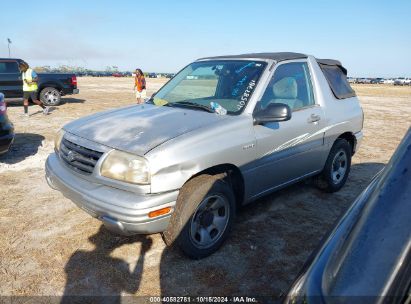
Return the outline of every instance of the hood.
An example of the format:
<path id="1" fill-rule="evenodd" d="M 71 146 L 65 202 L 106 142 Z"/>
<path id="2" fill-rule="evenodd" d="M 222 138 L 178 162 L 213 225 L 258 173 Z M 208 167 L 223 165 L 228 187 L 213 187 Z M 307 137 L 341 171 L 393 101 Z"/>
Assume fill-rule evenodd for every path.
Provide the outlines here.
<path id="1" fill-rule="evenodd" d="M 145 104 L 135 106 L 102 112 L 76 120 L 66 125 L 64 129 L 72 134 L 103 145 L 139 155 L 143 155 L 157 146 L 171 139 L 196 129 L 224 120 L 226 116 L 219 115 L 199 110 L 195 110 L 179 108 L 174 108 Z"/>

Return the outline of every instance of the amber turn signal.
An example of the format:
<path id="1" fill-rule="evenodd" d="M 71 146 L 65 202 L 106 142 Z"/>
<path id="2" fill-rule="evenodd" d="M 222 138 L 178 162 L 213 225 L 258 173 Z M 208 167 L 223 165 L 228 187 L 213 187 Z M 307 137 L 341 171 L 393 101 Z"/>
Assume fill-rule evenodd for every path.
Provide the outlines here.
<path id="1" fill-rule="evenodd" d="M 168 213 L 171 211 L 171 207 L 167 207 L 157 210 L 149 212 L 148 216 L 150 217 L 148 218 L 152 218 L 167 214 Z"/>

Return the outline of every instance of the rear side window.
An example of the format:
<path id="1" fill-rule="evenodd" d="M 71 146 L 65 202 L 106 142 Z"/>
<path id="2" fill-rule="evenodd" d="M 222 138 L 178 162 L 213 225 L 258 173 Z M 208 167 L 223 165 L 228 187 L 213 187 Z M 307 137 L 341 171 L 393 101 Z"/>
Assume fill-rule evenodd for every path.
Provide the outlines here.
<path id="1" fill-rule="evenodd" d="M 332 91 L 336 98 L 341 99 L 347 98 L 351 97 L 356 96 L 355 91 L 353 90 L 348 82 L 346 75 L 340 67 L 336 65 L 329 65 L 319 64 L 329 84 Z"/>
<path id="2" fill-rule="evenodd" d="M 18 68 L 17 62 L 11 61 L 3 61 L 5 62 L 0 62 L 0 73 L 20 73 L 19 69 Z"/>

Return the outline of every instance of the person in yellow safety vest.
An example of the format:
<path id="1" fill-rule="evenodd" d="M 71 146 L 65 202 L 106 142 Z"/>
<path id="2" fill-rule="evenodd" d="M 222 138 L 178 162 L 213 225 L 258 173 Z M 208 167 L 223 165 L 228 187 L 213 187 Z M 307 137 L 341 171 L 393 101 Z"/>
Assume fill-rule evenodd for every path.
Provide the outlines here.
<path id="1" fill-rule="evenodd" d="M 49 111 L 49 106 L 44 106 L 42 102 L 37 98 L 38 83 L 38 77 L 36 73 L 31 69 L 27 63 L 23 62 L 19 66 L 22 73 L 23 88 L 24 108 L 24 114 L 27 118 L 29 116 L 28 112 L 29 98 L 36 104 L 40 106 L 43 110 L 43 115 L 47 115 Z"/>

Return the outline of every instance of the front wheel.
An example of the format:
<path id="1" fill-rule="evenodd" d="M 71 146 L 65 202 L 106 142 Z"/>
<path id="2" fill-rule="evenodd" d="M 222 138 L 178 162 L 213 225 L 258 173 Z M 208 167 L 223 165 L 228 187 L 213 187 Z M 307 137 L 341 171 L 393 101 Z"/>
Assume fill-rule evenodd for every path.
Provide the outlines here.
<path id="1" fill-rule="evenodd" d="M 61 100 L 61 95 L 59 91 L 55 88 L 51 87 L 45 87 L 40 93 L 40 99 L 44 105 L 49 106 L 56 106 L 60 104 Z"/>
<path id="2" fill-rule="evenodd" d="M 339 138 L 335 142 L 331 149 L 325 165 L 323 170 L 317 178 L 317 186 L 322 190 L 326 192 L 335 192 L 341 189 L 344 185 L 348 177 L 350 171 L 352 154 L 350 144 L 345 139 Z"/>
<path id="3" fill-rule="evenodd" d="M 229 234 L 235 214 L 235 198 L 231 186 L 220 176 L 200 175 L 187 182 L 181 189 L 176 205 L 176 209 L 171 219 L 167 230 L 163 233 L 163 237 L 167 245 L 171 245 L 175 242 L 184 253 L 191 258 L 200 259 L 208 256 L 215 252 L 223 243 Z"/>

